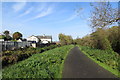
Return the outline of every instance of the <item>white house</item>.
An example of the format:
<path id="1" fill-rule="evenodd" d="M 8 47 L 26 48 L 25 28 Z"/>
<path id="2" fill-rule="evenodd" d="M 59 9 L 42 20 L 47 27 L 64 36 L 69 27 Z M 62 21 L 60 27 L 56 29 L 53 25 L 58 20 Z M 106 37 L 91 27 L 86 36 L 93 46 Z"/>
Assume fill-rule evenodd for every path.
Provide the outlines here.
<path id="1" fill-rule="evenodd" d="M 34 41 L 38 43 L 39 42 L 43 44 L 51 43 L 52 41 L 52 36 L 47 36 L 49 35 L 45 36 L 47 35 L 34 36 L 34 35 L 29 37 L 28 36 L 27 41 Z"/>
<path id="2" fill-rule="evenodd" d="M 29 37 L 28 36 L 27 41 L 34 41 L 38 43 L 39 42 L 40 42 L 39 38 L 37 38 L 37 37 L 33 35 Z"/>
<path id="3" fill-rule="evenodd" d="M 52 36 L 44 35 L 40 36 L 35 36 L 39 38 L 42 44 L 51 43 L 52 43 Z"/>
<path id="4" fill-rule="evenodd" d="M 18 39 L 17 42 L 22 42 L 22 40 L 20 39 Z"/>

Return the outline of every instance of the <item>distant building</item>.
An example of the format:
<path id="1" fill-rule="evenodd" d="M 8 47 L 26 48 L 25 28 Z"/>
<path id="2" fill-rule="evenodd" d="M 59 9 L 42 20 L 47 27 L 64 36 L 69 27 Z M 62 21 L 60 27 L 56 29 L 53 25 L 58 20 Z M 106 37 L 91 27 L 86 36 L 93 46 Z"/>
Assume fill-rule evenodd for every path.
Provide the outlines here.
<path id="1" fill-rule="evenodd" d="M 27 41 L 29 41 L 33 42 L 33 41 L 37 43 L 40 42 L 39 38 L 37 38 L 37 37 L 33 35 L 29 37 L 28 36 Z"/>
<path id="2" fill-rule="evenodd" d="M 29 36 L 31 37 L 27 38 L 27 41 L 36 41 L 34 42 L 44 44 L 51 43 L 52 43 L 52 36 L 45 35 L 42 35 L 38 36 Z"/>
<path id="3" fill-rule="evenodd" d="M 17 42 L 22 42 L 22 39 L 18 39 Z"/>

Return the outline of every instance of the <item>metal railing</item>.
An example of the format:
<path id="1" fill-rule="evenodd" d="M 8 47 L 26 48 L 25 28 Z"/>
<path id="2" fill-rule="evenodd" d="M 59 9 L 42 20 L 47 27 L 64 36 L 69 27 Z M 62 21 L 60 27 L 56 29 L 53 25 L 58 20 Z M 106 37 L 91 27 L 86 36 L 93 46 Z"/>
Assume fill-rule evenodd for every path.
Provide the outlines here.
<path id="1" fill-rule="evenodd" d="M 17 49 L 31 46 L 31 42 L 27 42 L 27 41 L 20 42 L 8 41 L 0 41 L 0 53 L 1 51 L 10 50 Z"/>

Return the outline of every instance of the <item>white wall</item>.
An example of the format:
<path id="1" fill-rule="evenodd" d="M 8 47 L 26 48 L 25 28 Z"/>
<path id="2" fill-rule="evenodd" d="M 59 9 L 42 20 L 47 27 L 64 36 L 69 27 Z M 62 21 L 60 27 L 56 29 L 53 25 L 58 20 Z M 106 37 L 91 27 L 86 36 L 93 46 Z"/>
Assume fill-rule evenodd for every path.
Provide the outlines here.
<path id="1" fill-rule="evenodd" d="M 38 37 L 32 36 L 28 38 L 27 37 L 27 41 L 34 41 L 39 42 L 39 39 L 37 38 Z"/>
<path id="2" fill-rule="evenodd" d="M 51 43 L 53 41 L 50 39 L 41 39 L 41 42 L 45 44 L 49 42 Z"/>

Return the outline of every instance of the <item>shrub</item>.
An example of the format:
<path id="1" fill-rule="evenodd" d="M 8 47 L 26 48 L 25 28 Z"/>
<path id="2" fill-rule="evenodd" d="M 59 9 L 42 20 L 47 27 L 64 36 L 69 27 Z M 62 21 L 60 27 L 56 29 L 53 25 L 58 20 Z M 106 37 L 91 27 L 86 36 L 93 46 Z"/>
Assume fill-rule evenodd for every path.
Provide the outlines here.
<path id="1" fill-rule="evenodd" d="M 15 63 L 19 61 L 21 61 L 33 55 L 34 54 L 38 53 L 42 53 L 43 52 L 57 47 L 57 45 L 49 45 L 51 46 L 46 46 L 42 48 L 32 48 L 32 47 L 24 49 L 20 49 L 15 51 L 3 51 L 5 52 L 1 53 L 2 55 L 1 56 L 3 65 L 2 63 L 2 65 L 3 67 L 8 65 L 11 64 Z"/>

